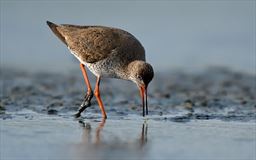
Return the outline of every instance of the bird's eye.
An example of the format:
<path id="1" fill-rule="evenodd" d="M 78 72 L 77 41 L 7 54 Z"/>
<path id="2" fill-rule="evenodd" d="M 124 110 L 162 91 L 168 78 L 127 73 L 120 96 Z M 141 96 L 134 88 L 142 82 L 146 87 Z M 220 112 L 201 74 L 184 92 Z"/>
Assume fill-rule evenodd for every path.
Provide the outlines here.
<path id="1" fill-rule="evenodd" d="M 142 77 L 139 75 L 137 75 L 137 78 L 142 81 Z"/>

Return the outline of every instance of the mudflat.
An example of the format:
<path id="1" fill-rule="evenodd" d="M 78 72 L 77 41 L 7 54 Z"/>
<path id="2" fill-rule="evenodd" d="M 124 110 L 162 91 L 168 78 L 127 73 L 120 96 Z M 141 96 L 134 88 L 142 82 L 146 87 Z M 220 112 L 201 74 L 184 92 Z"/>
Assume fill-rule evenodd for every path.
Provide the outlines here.
<path id="1" fill-rule="evenodd" d="M 233 71 L 223 68 L 210 68 L 202 72 L 190 73 L 179 71 L 156 73 L 154 80 L 149 86 L 148 94 L 149 106 L 149 116 L 141 117 L 142 111 L 138 88 L 132 82 L 108 79 L 102 79 L 101 94 L 108 116 L 108 120 L 102 120 L 99 108 L 95 99 L 92 100 L 92 106 L 85 111 L 80 118 L 76 119 L 72 116 L 78 108 L 87 90 L 79 71 L 68 74 L 38 73 L 29 73 L 22 71 L 4 68 L 1 72 L 0 115 L 1 126 L 0 131 L 1 138 L 0 147 L 1 159 L 130 159 L 256 159 L 256 152 L 256 76 Z M 90 77 L 92 85 L 95 77 Z"/>

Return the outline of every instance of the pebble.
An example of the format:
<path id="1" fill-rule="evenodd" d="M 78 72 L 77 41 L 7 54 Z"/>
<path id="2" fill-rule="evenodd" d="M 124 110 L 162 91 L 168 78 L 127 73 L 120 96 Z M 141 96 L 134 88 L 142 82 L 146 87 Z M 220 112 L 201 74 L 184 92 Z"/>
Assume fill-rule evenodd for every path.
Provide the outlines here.
<path id="1" fill-rule="evenodd" d="M 58 111 L 54 109 L 50 109 L 46 112 L 50 115 L 57 115 Z"/>

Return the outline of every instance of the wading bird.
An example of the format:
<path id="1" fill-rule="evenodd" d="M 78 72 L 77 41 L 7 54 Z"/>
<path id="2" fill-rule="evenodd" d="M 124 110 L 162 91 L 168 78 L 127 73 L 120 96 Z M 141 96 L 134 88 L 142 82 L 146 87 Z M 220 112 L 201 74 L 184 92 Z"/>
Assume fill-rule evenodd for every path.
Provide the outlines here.
<path id="1" fill-rule="evenodd" d="M 48 25 L 53 32 L 68 48 L 73 55 L 80 61 L 80 65 L 87 89 L 87 93 L 78 111 L 75 115 L 77 117 L 88 107 L 90 106 L 90 102 L 93 96 L 92 89 L 85 69 L 85 65 L 97 78 L 94 94 L 96 97 L 97 101 L 102 113 L 103 118 L 107 118 L 103 103 L 100 96 L 99 86 L 101 78 L 115 78 L 129 80 L 137 84 L 140 91 L 143 109 L 142 115 L 144 116 L 148 114 L 147 97 L 147 87 L 150 81 L 153 79 L 154 73 L 152 66 L 145 61 L 145 50 L 139 41 L 131 34 L 123 30 L 115 28 L 102 26 L 83 26 L 66 24 L 58 25 L 51 22 L 47 21 Z"/>

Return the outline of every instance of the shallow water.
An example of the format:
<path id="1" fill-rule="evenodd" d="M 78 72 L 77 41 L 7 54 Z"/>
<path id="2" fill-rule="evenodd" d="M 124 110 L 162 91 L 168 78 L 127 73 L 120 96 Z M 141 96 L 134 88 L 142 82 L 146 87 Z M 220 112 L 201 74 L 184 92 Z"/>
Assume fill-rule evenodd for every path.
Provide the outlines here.
<path id="1" fill-rule="evenodd" d="M 200 73 L 186 73 L 178 71 L 167 73 L 158 73 L 150 86 L 149 95 L 149 114 L 146 118 L 142 117 L 138 90 L 134 84 L 125 81 L 102 79 L 102 97 L 108 116 L 107 121 L 102 121 L 99 109 L 95 101 L 92 101 L 92 106 L 83 113 L 81 118 L 76 119 L 72 116 L 80 105 L 85 91 L 82 76 L 77 72 L 67 75 L 43 73 L 32 74 L 8 69 L 4 69 L 1 75 L 0 116 L 0 132 L 1 138 L 0 147 L 1 159 L 94 159 L 203 159 L 250 159 L 256 159 L 256 120 L 255 75 L 244 74 L 220 68 L 213 68 Z M 93 81 L 93 77 L 89 78 Z"/>
<path id="2" fill-rule="evenodd" d="M 1 123 L 1 159 L 39 159 L 69 159 L 162 159 L 255 159 L 255 153 L 256 133 L 255 126 L 255 122 L 226 122 L 218 120 L 202 121 L 204 120 L 194 120 L 188 123 L 181 123 L 166 121 L 159 121 L 155 120 L 150 116 L 146 119 L 136 116 L 127 116 L 124 118 L 114 116 L 104 122 L 97 118 L 93 119 L 83 119 L 75 120 L 66 115 L 64 116 L 51 116 L 24 110 L 20 112 L 15 113 L 15 118 L 2 120 Z M 27 115 L 24 118 L 23 114 Z"/>

